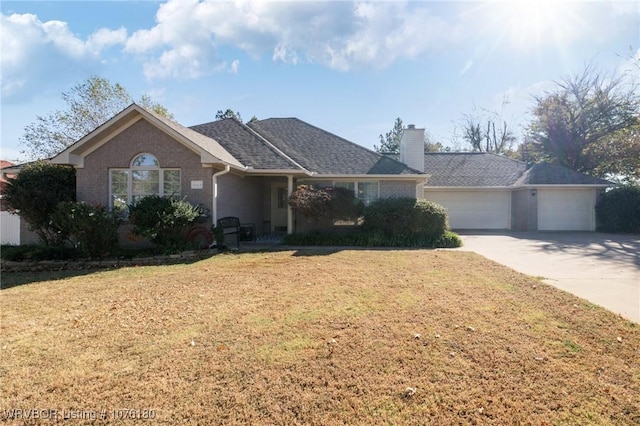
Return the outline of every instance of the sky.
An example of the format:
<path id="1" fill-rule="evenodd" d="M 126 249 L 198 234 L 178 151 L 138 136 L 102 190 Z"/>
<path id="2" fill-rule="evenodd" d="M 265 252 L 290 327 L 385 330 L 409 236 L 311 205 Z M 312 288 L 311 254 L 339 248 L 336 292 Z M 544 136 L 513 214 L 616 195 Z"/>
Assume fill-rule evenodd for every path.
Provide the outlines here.
<path id="1" fill-rule="evenodd" d="M 392 126 L 396 118 L 425 129 L 432 139 L 454 149 L 467 148 L 459 135 L 464 115 L 496 111 L 519 134 L 529 120 L 534 98 L 554 89 L 557 82 L 592 66 L 606 74 L 640 73 L 633 61 L 640 61 L 640 1 L 511 0 L 507 1 L 234 1 L 187 0 L 149 1 L 4 1 L 0 2 L 1 105 L 0 158 L 13 161 L 25 160 L 20 143 L 26 125 L 66 106 L 60 95 L 95 75 L 123 85 L 135 100 L 146 94 L 167 108 L 178 122 L 187 126 L 213 121 L 218 110 L 233 109 L 245 118 L 295 117 L 371 149 Z"/>

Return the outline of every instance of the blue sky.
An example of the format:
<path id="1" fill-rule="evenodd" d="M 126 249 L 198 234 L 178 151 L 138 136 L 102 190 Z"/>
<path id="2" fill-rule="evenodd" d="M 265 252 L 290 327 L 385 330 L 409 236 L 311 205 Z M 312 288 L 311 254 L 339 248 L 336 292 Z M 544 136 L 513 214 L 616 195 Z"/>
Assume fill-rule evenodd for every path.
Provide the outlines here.
<path id="1" fill-rule="evenodd" d="M 142 1 L 1 1 L 0 6 L 2 92 L 1 105 L 0 158 L 14 161 L 21 158 L 19 140 L 26 126 L 40 116 L 64 107 L 60 94 L 95 74 L 123 85 L 136 100 L 144 93 L 168 108 L 182 125 L 193 125 L 213 120 L 217 110 L 233 109 L 246 118 L 297 117 L 369 148 L 378 143 L 378 135 L 391 129 L 396 117 L 426 129 L 435 140 L 454 148 L 465 148 L 458 135 L 462 116 L 483 108 L 498 111 L 515 129 L 527 122 L 533 96 L 553 88 L 553 82 L 580 72 L 590 63 L 605 73 L 640 72 L 631 66 L 632 58 L 640 59 L 640 1 L 512 1 L 322 2 L 169 0 L 164 2 Z"/>

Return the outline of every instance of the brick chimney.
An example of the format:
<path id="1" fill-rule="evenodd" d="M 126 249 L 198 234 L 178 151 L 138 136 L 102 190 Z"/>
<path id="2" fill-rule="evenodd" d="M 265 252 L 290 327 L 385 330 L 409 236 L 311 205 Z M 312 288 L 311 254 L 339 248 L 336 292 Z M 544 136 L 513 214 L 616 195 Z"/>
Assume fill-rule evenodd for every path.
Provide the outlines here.
<path id="1" fill-rule="evenodd" d="M 412 168 L 424 172 L 424 143 L 425 129 L 416 128 L 414 124 L 409 124 L 403 132 L 400 143 L 400 161 Z"/>

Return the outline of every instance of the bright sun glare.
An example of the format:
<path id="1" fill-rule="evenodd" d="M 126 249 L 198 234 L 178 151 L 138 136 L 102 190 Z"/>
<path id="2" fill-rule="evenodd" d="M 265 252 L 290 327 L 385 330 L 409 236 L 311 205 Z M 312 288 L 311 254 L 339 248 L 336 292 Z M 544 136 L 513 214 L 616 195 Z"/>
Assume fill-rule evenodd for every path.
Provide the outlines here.
<path id="1" fill-rule="evenodd" d="M 577 13 L 578 1 L 562 0 L 511 0 L 492 3 L 493 16 L 497 18 L 495 24 L 502 28 L 502 38 L 506 38 L 515 47 L 521 50 L 526 50 L 542 46 L 551 43 L 558 45 L 564 44 L 574 38 L 584 24 L 578 18 Z"/>

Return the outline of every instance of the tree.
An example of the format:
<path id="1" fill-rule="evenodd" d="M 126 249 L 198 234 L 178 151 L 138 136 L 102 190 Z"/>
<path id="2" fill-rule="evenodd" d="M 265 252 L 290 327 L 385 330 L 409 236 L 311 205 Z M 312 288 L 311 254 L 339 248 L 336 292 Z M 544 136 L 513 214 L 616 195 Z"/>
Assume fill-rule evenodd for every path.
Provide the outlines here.
<path id="1" fill-rule="evenodd" d="M 400 154 L 400 144 L 404 129 L 402 118 L 397 117 L 395 121 L 393 128 L 383 136 L 384 135 L 379 135 L 380 141 L 380 146 L 374 144 L 374 149 L 376 152 L 383 153 Z M 439 142 L 433 140 L 433 136 L 428 133 L 425 133 L 424 144 L 425 142 L 425 152 L 437 152 L 443 150 L 443 145 Z"/>
<path id="2" fill-rule="evenodd" d="M 425 153 L 434 152 L 440 152 L 444 150 L 444 147 L 441 142 L 436 141 L 432 135 L 426 131 L 424 141 L 424 151 Z"/>
<path id="3" fill-rule="evenodd" d="M 402 120 L 398 117 L 395 121 L 393 128 L 383 137 L 382 133 L 379 136 L 380 142 L 380 146 L 374 145 L 374 151 L 381 153 L 385 153 L 400 154 L 400 143 L 404 129 Z"/>
<path id="4" fill-rule="evenodd" d="M 25 167 L 15 178 L 9 178 L 4 195 L 6 204 L 9 211 L 16 212 L 28 223 L 31 230 L 35 232 L 43 243 L 48 246 L 61 245 L 68 236 L 64 230 L 55 226 L 51 219 L 58 203 L 66 201 L 75 201 L 76 191 L 75 168 L 47 163 L 43 161 L 39 161 Z"/>
<path id="5" fill-rule="evenodd" d="M 555 162 L 586 174 L 601 177 L 612 177 L 623 173 L 626 178 L 640 178 L 640 95 L 635 84 L 630 84 L 622 77 L 604 75 L 588 65 L 582 73 L 557 82 L 555 89 L 535 98 L 535 105 L 533 109 L 533 119 L 529 126 L 530 147 L 544 160 Z"/>
<path id="6" fill-rule="evenodd" d="M 243 122 L 240 112 L 236 112 L 230 109 L 225 110 L 227 111 L 218 110 L 216 114 L 215 119 L 218 120 L 226 119 L 230 118 L 238 120 L 239 122 Z M 252 117 L 253 122 L 255 117 Z"/>
<path id="7" fill-rule="evenodd" d="M 478 112 L 463 115 L 463 119 L 461 124 L 462 130 L 462 139 L 466 141 L 471 147 L 473 151 L 482 152 L 490 152 L 500 154 L 506 154 L 510 152 L 516 140 L 515 136 L 506 120 L 502 119 L 502 113 L 483 109 Z M 504 100 L 503 106 L 507 103 Z"/>
<path id="8" fill-rule="evenodd" d="M 109 80 L 94 75 L 85 81 L 75 86 L 68 92 L 62 94 L 62 98 L 67 105 L 66 109 L 54 111 L 45 116 L 37 116 L 35 122 L 29 124 L 24 128 L 25 133 L 19 140 L 24 147 L 23 152 L 30 160 L 48 158 L 53 156 L 92 131 L 121 111 L 133 102 L 132 98 L 119 83 L 112 84 Z M 165 117 L 173 118 L 165 107 L 153 102 L 147 95 L 143 95 L 139 102 L 141 106 Z"/>

